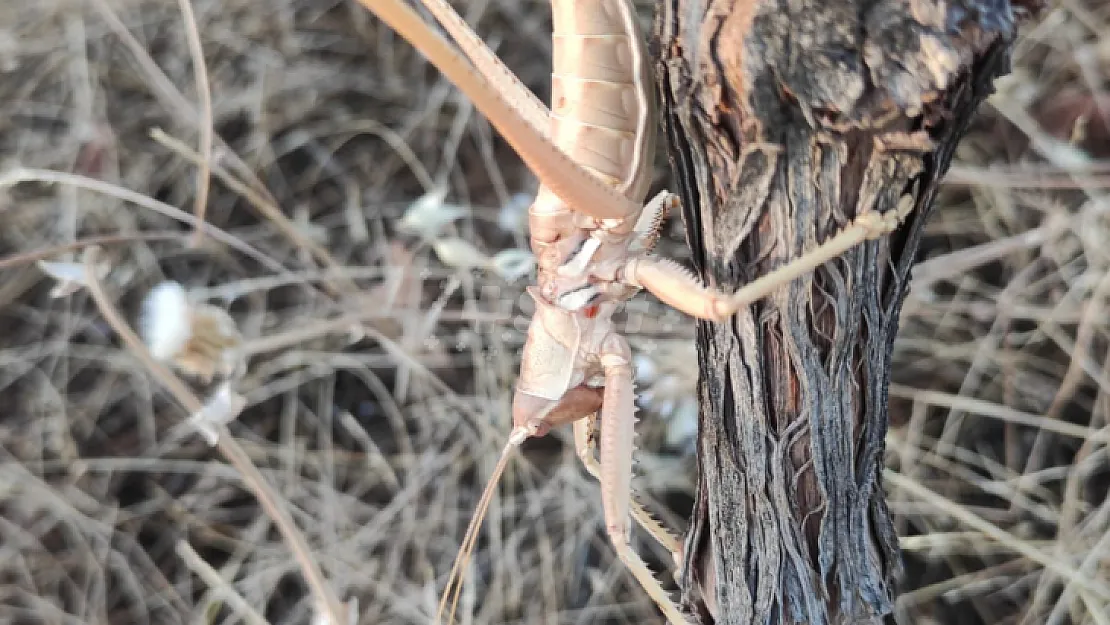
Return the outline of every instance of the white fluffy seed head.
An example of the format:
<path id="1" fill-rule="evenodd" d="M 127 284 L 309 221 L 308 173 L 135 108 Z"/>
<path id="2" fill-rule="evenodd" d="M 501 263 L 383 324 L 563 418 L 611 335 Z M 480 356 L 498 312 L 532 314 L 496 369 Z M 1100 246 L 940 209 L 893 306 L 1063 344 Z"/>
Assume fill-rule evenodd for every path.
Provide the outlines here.
<path id="1" fill-rule="evenodd" d="M 234 391 L 229 382 L 223 382 L 200 410 L 189 418 L 189 422 L 207 441 L 212 446 L 217 445 L 220 427 L 229 423 L 237 417 L 246 405 L 246 399 Z"/>
<path id="2" fill-rule="evenodd" d="M 498 253 L 492 258 L 491 267 L 500 277 L 508 282 L 515 282 L 531 272 L 535 265 L 535 257 L 530 251 L 519 249 L 508 249 Z"/>
<path id="3" fill-rule="evenodd" d="M 84 264 L 75 262 L 57 262 L 41 260 L 36 262 L 44 273 L 56 280 L 56 284 L 50 293 L 50 297 L 55 298 L 68 296 L 82 288 L 87 287 L 86 272 Z M 97 268 L 98 277 L 103 278 L 111 267 L 105 263 L 101 263 Z"/>
<path id="4" fill-rule="evenodd" d="M 411 204 L 400 222 L 400 228 L 407 232 L 420 234 L 428 238 L 434 237 L 443 226 L 467 215 L 469 212 L 460 207 L 444 202 L 447 192 L 447 187 L 440 187 L 426 194 Z"/>
<path id="5" fill-rule="evenodd" d="M 180 353 L 190 339 L 192 334 L 190 310 L 184 286 L 171 280 L 156 285 L 143 301 L 140 317 L 140 332 L 145 343 L 153 356 L 161 361 L 169 360 Z"/>
<path id="6" fill-rule="evenodd" d="M 450 267 L 461 269 L 484 268 L 490 264 L 490 258 L 472 244 L 463 239 L 455 237 L 440 238 L 432 242 L 432 246 L 441 262 Z"/>

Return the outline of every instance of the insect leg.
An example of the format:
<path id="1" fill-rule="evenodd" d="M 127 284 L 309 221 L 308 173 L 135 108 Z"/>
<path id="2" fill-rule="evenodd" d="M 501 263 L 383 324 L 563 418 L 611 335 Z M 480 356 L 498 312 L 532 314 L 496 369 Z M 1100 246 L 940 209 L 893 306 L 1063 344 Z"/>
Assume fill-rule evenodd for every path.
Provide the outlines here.
<path id="1" fill-rule="evenodd" d="M 631 493 L 632 459 L 635 418 L 634 388 L 631 367 L 631 351 L 625 338 L 612 333 L 604 342 L 601 358 L 605 376 L 600 444 L 600 467 L 598 472 L 607 531 L 618 556 L 657 605 L 672 625 L 687 625 L 687 620 L 642 559 L 632 548 L 630 542 L 631 537 L 630 510 L 632 506 Z"/>

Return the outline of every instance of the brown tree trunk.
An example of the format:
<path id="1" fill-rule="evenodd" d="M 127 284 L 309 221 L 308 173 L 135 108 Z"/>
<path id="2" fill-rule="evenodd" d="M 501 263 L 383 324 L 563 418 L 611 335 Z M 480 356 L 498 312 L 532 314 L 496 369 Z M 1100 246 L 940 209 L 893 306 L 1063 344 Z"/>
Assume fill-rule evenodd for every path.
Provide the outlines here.
<path id="1" fill-rule="evenodd" d="M 684 602 L 708 623 L 749 624 L 784 623 L 828 624 L 878 622 L 891 611 L 902 563 L 881 483 L 891 353 L 913 260 L 939 183 L 971 115 L 991 90 L 993 79 L 1007 71 L 1016 20 L 1034 10 L 1037 0 L 662 0 L 656 10 L 657 75 L 671 162 L 683 200 L 686 231 L 698 271 L 707 283 L 733 289 L 809 250 L 867 210 L 885 213 L 912 202 L 913 211 L 895 234 L 857 247 L 722 324 L 698 324 L 701 371 L 698 493 L 686 545 L 681 584 Z"/>

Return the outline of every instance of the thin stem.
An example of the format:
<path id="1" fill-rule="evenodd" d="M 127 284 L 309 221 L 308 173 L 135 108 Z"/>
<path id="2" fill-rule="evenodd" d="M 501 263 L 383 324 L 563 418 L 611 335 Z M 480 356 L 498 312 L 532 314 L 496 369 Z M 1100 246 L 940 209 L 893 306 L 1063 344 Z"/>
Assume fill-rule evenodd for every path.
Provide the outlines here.
<path id="1" fill-rule="evenodd" d="M 0 259 L 0 270 L 8 269 L 33 263 L 39 260 L 44 260 L 61 254 L 95 245 L 106 245 L 139 242 L 144 242 L 176 240 L 182 237 L 181 233 L 176 231 L 162 231 L 160 232 L 143 232 L 131 234 L 93 236 L 62 244 L 14 254 Z"/>
<path id="2" fill-rule="evenodd" d="M 210 184 L 211 164 L 211 157 L 213 145 L 213 115 L 210 89 L 205 59 L 194 12 L 190 0 L 178 0 L 185 24 L 185 34 L 193 66 L 197 93 L 201 104 L 199 129 L 200 133 L 199 144 L 200 161 L 197 173 L 194 213 L 199 223 L 204 221 Z M 203 228 L 197 227 L 194 232 L 193 246 L 199 246 L 203 239 Z"/>
<path id="3" fill-rule="evenodd" d="M 222 577 L 218 571 L 205 561 L 185 540 L 179 540 L 175 546 L 175 551 L 189 569 L 204 581 L 214 592 L 219 593 L 244 620 L 251 625 L 271 625 L 268 621 L 260 614 Z"/>
<path id="4" fill-rule="evenodd" d="M 263 510 L 274 523 L 300 565 L 307 584 L 334 624 L 346 623 L 345 611 L 312 555 L 307 542 L 283 507 L 272 489 L 239 444 L 231 436 L 226 426 L 221 424 L 219 428 L 218 449 L 237 471 L 244 485 L 255 496 Z M 202 409 L 203 403 L 178 377 L 151 355 L 142 341 L 123 318 L 104 290 L 96 273 L 97 247 L 88 247 L 85 252 L 83 262 L 85 268 L 87 288 L 100 313 L 119 336 L 129 350 L 191 415 Z"/>
<path id="5" fill-rule="evenodd" d="M 1034 547 L 1027 542 L 973 513 L 965 507 L 939 495 L 915 481 L 891 470 L 885 470 L 883 474 L 885 480 L 895 487 L 902 489 L 915 498 L 931 506 L 1030 560 L 1037 563 L 1070 582 L 1085 598 L 1092 599 L 1091 595 L 1105 601 L 1110 599 L 1110 588 L 1094 579 L 1088 579 L 1074 567 L 1074 563 L 1062 561 Z"/>

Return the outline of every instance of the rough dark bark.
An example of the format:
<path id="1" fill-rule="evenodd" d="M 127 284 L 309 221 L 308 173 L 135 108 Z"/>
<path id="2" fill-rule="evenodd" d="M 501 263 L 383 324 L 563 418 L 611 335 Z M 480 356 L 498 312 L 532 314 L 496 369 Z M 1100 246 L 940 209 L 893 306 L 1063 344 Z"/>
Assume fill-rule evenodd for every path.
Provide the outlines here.
<path id="1" fill-rule="evenodd" d="M 906 223 L 891 236 L 862 245 L 751 307 L 727 324 L 699 323 L 697 340 L 701 356 L 698 494 L 688 535 L 682 579 L 683 601 L 705 621 L 731 624 L 880 622 L 891 610 L 902 563 L 881 485 L 891 353 L 912 264 L 940 180 L 971 115 L 991 90 L 993 79 L 1007 71 L 1016 20 L 1034 10 L 1035 0 L 660 0 L 656 15 L 657 74 L 670 157 L 684 205 L 685 228 L 697 268 L 705 282 L 733 289 L 813 248 L 864 211 L 890 212 L 902 202 L 914 203 Z"/>

